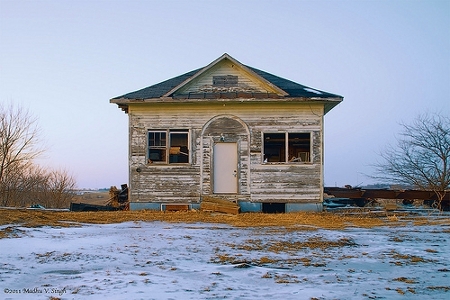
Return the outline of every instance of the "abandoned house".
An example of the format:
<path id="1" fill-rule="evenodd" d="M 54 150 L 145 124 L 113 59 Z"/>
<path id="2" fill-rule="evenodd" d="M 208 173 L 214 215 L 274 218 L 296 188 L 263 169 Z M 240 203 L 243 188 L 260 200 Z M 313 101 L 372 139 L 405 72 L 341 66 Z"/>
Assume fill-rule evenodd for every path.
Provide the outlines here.
<path id="1" fill-rule="evenodd" d="M 223 55 L 208 65 L 154 85 L 111 99 L 111 103 L 117 104 L 129 116 L 129 198 L 131 210 L 147 209 L 164 211 L 172 206 L 198 208 L 203 199 L 217 198 L 239 204 L 240 212 L 287 212 L 303 210 L 322 210 L 323 193 L 324 129 L 324 115 L 341 102 L 344 97 L 308 87 L 243 64 L 227 54 Z"/>

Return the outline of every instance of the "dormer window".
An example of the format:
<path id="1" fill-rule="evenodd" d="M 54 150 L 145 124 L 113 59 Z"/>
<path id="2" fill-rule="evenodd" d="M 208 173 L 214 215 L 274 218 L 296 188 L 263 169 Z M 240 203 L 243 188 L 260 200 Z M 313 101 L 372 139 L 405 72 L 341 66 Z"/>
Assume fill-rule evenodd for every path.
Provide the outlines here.
<path id="1" fill-rule="evenodd" d="M 237 86 L 238 84 L 238 76 L 228 75 L 222 75 L 220 76 L 213 76 L 213 86 L 218 87 L 228 87 Z"/>

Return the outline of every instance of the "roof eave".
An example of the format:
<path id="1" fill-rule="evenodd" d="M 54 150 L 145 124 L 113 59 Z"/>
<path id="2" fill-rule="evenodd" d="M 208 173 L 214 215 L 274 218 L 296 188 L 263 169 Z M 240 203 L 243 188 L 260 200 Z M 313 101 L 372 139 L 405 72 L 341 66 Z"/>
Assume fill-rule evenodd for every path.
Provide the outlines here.
<path id="1" fill-rule="evenodd" d="M 326 114 L 332 109 L 338 105 L 343 101 L 343 98 L 329 98 L 324 104 L 324 115 Z"/>
<path id="2" fill-rule="evenodd" d="M 181 104 L 186 103 L 227 102 L 247 102 L 249 103 L 274 102 L 281 103 L 279 102 L 318 103 L 323 103 L 327 108 L 328 106 L 327 112 L 344 100 L 343 98 L 337 97 L 332 98 L 310 97 L 292 97 L 270 98 L 219 98 L 221 97 L 213 98 L 184 98 L 180 99 L 171 97 L 161 97 L 159 98 L 136 99 L 120 98 L 114 98 L 110 100 L 110 103 L 116 104 L 120 107 L 121 106 L 127 106 L 131 104 L 172 103 L 176 103 Z"/>

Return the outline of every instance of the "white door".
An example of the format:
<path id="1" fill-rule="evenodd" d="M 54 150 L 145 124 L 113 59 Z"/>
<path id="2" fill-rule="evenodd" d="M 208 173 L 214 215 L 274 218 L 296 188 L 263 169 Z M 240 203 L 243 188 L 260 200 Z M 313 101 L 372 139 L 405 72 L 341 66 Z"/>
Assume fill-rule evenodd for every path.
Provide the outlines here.
<path id="1" fill-rule="evenodd" d="M 238 193 L 238 160 L 237 143 L 218 143 L 214 145 L 213 154 L 213 177 L 214 193 Z"/>

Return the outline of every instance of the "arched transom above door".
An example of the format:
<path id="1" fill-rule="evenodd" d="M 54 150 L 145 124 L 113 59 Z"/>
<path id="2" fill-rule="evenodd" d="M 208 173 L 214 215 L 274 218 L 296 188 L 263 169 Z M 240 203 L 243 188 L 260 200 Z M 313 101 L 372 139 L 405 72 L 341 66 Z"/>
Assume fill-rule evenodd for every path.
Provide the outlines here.
<path id="1" fill-rule="evenodd" d="M 236 117 L 232 116 L 217 116 L 205 124 L 202 135 L 205 136 L 211 136 L 232 135 L 248 135 L 248 129 L 246 125 L 243 121 Z"/>

